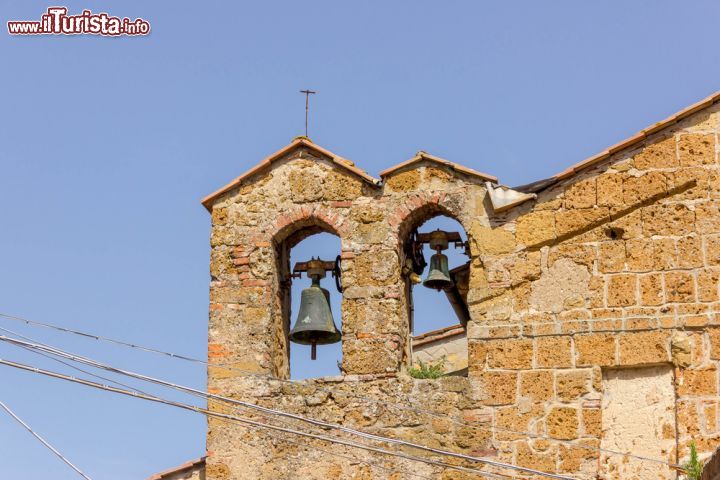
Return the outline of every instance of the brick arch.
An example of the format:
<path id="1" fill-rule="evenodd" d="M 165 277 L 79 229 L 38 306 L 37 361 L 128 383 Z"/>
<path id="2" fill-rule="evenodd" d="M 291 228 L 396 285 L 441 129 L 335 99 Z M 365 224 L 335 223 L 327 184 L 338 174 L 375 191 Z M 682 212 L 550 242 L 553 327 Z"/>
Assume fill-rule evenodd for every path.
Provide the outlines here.
<path id="1" fill-rule="evenodd" d="M 446 197 L 444 192 L 429 193 L 423 192 L 408 197 L 404 203 L 398 207 L 389 218 L 390 225 L 397 231 L 399 244 L 402 245 L 413 230 L 426 221 L 438 216 L 446 216 L 458 222 L 468 236 L 468 229 L 461 219 L 462 217 L 459 207 L 446 202 Z"/>
<path id="2" fill-rule="evenodd" d="M 291 248 L 305 238 L 314 234 L 322 232 L 327 232 L 342 238 L 346 232 L 346 227 L 343 222 L 343 218 L 336 211 L 320 206 L 311 207 L 309 206 L 297 207 L 279 216 L 274 222 L 271 234 L 273 243 L 277 245 L 285 243 Z"/>
<path id="3" fill-rule="evenodd" d="M 439 216 L 444 216 L 457 222 L 465 236 L 466 240 L 470 239 L 469 230 L 462 220 L 462 205 L 447 199 L 444 193 L 422 193 L 409 197 L 391 218 L 390 222 L 398 222 L 393 226 L 397 232 L 398 250 L 403 252 L 400 256 L 401 267 L 405 266 L 406 244 L 412 232 L 427 221 Z M 406 281 L 405 290 L 405 297 L 408 306 L 412 305 L 412 285 Z M 412 308 L 408 309 L 408 325 L 412 329 Z M 466 329 L 466 322 L 461 321 L 462 326 Z M 466 318 L 470 316 L 466 306 Z"/>
<path id="4" fill-rule="evenodd" d="M 291 270 L 290 257 L 292 249 L 303 240 L 315 234 L 326 232 L 339 237 L 341 245 L 347 232 L 347 227 L 342 216 L 335 210 L 321 206 L 303 205 L 289 209 L 275 219 L 268 222 L 264 235 L 274 254 L 274 275 L 276 282 L 271 294 L 272 302 L 275 306 L 273 316 L 274 374 L 281 378 L 290 378 L 290 349 L 288 337 L 292 322 L 291 313 Z M 326 260 L 334 260 L 335 254 L 330 258 L 322 258 Z M 342 312 L 335 320 L 342 319 Z"/>

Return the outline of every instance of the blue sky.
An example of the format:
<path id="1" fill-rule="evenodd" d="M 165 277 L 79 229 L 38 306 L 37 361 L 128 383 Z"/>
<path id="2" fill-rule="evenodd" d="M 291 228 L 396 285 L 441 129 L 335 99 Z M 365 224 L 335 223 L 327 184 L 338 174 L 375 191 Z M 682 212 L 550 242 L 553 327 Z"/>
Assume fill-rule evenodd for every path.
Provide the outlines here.
<path id="1" fill-rule="evenodd" d="M 195 356 L 205 356 L 208 293 L 209 217 L 198 200 L 303 132 L 304 100 L 298 89 L 313 88 L 310 134 L 314 141 L 350 159 L 373 174 L 409 158 L 420 149 L 498 176 L 505 184 L 516 185 L 549 176 L 720 88 L 717 33 L 720 4 L 711 1 L 675 2 L 656 0 L 589 2 L 566 1 L 434 2 L 416 0 L 388 2 L 102 2 L 65 2 L 72 14 L 86 8 L 150 21 L 153 33 L 145 38 L 49 37 L 12 37 L 0 32 L 2 114 L 0 121 L 0 311 L 125 339 Z M 203 417 L 0 368 L 0 397 L 95 479 L 138 479 L 203 454 L 205 425 Z M 121 366 L 201 388 L 205 386 L 204 368 L 0 321 L 0 326 Z M 0 459 L 8 479 L 77 478 L 7 417 L 0 414 Z M 8 20 L 38 19 L 50 4 L 30 0 L 0 1 L 2 26 Z M 0 356 L 55 368 L 52 364 L 0 344 Z M 437 322 L 446 321 L 446 311 L 431 297 L 426 309 Z M 299 260 L 324 244 L 305 241 L 295 254 Z M 299 372 L 315 373 L 306 360 L 293 363 Z M 330 366 L 331 347 L 317 361 Z"/>

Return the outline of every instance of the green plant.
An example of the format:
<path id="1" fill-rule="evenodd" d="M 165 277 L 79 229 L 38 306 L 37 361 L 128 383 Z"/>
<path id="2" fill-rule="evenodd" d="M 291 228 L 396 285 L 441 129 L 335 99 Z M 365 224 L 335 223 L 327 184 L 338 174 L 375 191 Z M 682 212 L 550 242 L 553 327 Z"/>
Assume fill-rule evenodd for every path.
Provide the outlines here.
<path id="1" fill-rule="evenodd" d="M 690 442 L 690 458 L 687 462 L 683 464 L 683 467 L 686 471 L 686 480 L 700 480 L 702 472 L 703 467 L 703 463 L 699 460 L 696 446 L 694 442 Z"/>
<path id="2" fill-rule="evenodd" d="M 441 359 L 433 364 L 426 363 L 420 360 L 417 367 L 411 367 L 408 371 L 411 377 L 418 379 L 436 379 L 443 376 L 445 373 L 445 364 L 446 360 L 444 356 Z"/>

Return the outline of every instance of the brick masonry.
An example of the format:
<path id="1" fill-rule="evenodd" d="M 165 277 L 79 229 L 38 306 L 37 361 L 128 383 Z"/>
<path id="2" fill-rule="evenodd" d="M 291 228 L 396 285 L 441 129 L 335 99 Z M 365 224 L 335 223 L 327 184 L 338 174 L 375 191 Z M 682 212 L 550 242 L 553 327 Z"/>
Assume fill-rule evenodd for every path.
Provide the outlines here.
<path id="1" fill-rule="evenodd" d="M 511 432 L 525 432 L 597 447 L 607 435 L 603 419 L 603 373 L 609 369 L 666 366 L 672 373 L 677 431 L 663 458 L 674 463 L 686 457 L 691 439 L 705 455 L 720 445 L 718 406 L 720 235 L 720 173 L 718 161 L 718 107 L 712 104 L 680 122 L 659 130 L 641 144 L 617 151 L 604 160 L 537 193 L 539 198 L 498 214 L 491 209 L 483 179 L 434 161 L 420 161 L 389 173 L 382 184 L 373 184 L 307 145 L 299 145 L 212 201 L 209 360 L 225 365 L 209 367 L 209 390 L 380 434 L 583 478 L 620 478 L 603 470 L 597 451 Z M 471 241 L 467 376 L 418 381 L 405 374 L 409 361 L 408 309 L 402 244 L 414 227 L 438 213 L 458 219 Z M 343 353 L 342 376 L 286 384 L 272 378 L 288 379 L 289 291 L 287 287 L 289 249 L 307 235 L 325 230 L 341 237 L 344 292 L 342 304 Z M 251 478 L 405 478 L 396 468 L 442 479 L 472 478 L 455 472 L 304 440 L 307 449 L 235 424 L 210 420 L 207 429 L 207 480 Z M 389 471 L 325 454 L 317 448 L 380 462 Z M 393 402 L 438 412 L 460 422 L 425 416 L 395 407 Z M 651 478 L 671 478 L 659 468 Z M 260 373 L 268 377 L 246 376 L 242 371 Z"/>

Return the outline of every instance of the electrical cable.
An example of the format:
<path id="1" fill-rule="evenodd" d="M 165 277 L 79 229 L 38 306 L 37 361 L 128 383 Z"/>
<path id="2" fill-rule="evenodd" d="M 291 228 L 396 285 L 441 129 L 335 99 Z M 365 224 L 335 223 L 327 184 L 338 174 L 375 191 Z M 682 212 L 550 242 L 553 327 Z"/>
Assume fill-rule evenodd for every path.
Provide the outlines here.
<path id="1" fill-rule="evenodd" d="M 0 359 L 0 364 L 22 370 L 83 385 L 94 388 L 145 400 L 170 406 L 214 417 L 235 421 L 253 427 L 272 430 L 306 437 L 337 444 L 420 462 L 444 468 L 452 469 L 480 475 L 489 478 L 508 478 L 504 475 L 500 475 L 485 471 L 451 464 L 400 452 L 388 450 L 334 437 L 305 432 L 294 429 L 267 424 L 248 419 L 243 417 L 216 412 L 197 406 L 169 400 L 155 396 L 101 384 L 84 379 L 74 377 L 3 359 Z M 577 480 L 571 477 L 558 476 L 554 478 L 565 480 Z"/>
<path id="2" fill-rule="evenodd" d="M 201 395 L 206 398 L 211 398 L 267 413 L 301 421 L 325 428 L 335 429 L 364 438 L 376 441 L 396 444 L 431 452 L 432 453 L 485 464 L 558 479 L 568 479 L 566 477 L 515 465 L 499 462 L 481 457 L 477 457 L 431 447 L 403 440 L 371 434 L 340 425 L 312 419 L 299 415 L 269 408 L 176 384 L 148 376 L 110 366 L 85 357 L 74 355 L 47 345 L 36 343 L 27 342 L 0 335 L 0 341 L 22 346 L 41 351 L 87 365 L 156 384 L 193 394 Z"/>
<path id="3" fill-rule="evenodd" d="M 334 452 L 314 446 L 311 447 L 304 443 L 299 442 L 286 438 L 282 438 L 272 432 L 268 432 L 268 435 L 280 441 L 290 443 L 308 449 L 314 449 L 329 455 L 337 456 L 341 458 L 366 464 L 372 468 L 376 468 L 391 472 L 400 472 L 412 476 L 428 480 L 432 480 L 430 477 L 407 471 L 385 467 L 377 463 L 352 457 Z M 33 350 L 27 347 L 16 345 L 20 348 L 37 355 L 50 359 L 77 371 L 98 379 L 102 380 L 149 395 L 148 393 L 135 387 L 126 384 L 91 372 L 83 369 L 64 361 L 42 352 Z M 31 340 L 29 338 L 17 333 L 11 332 L 5 329 L 0 328 L 2 330 L 7 331 L 27 340 Z M 213 402 L 217 404 L 221 404 L 218 400 Z M 271 419 L 266 415 L 262 415 L 266 418 Z M 219 419 L 223 421 L 228 422 L 226 419 Z"/>
<path id="4" fill-rule="evenodd" d="M 669 466 L 676 469 L 683 467 L 680 465 L 660 459 L 584 444 L 579 444 L 569 440 L 560 439 L 546 435 L 495 426 L 474 425 L 452 416 L 389 401 L 355 394 L 340 392 L 321 387 L 316 387 L 321 391 L 353 398 L 369 402 L 386 405 L 395 408 L 440 419 L 446 419 L 454 424 L 484 431 L 502 432 L 555 442 L 571 447 L 625 457 Z M 248 375 L 284 383 L 298 388 L 298 384 L 290 380 L 272 377 L 268 375 L 242 369 L 222 363 L 208 362 L 204 360 L 131 343 L 102 336 L 79 331 L 47 323 L 40 322 L 17 316 L 0 313 L 0 317 L 34 326 L 77 335 L 83 337 L 131 348 L 207 366 L 216 366 L 239 372 Z M 545 325 L 558 325 L 564 322 L 534 322 L 536 323 L 516 324 L 514 326 Z M 607 321 L 607 319 L 589 319 L 582 322 Z M 602 330 L 593 330 L 594 333 Z"/>
<path id="5" fill-rule="evenodd" d="M 6 411 L 11 417 L 21 425 L 40 442 L 48 449 L 83 478 L 87 480 L 93 480 L 71 462 L 45 439 L 36 432 L 4 403 L 0 400 L 0 407 Z"/>

